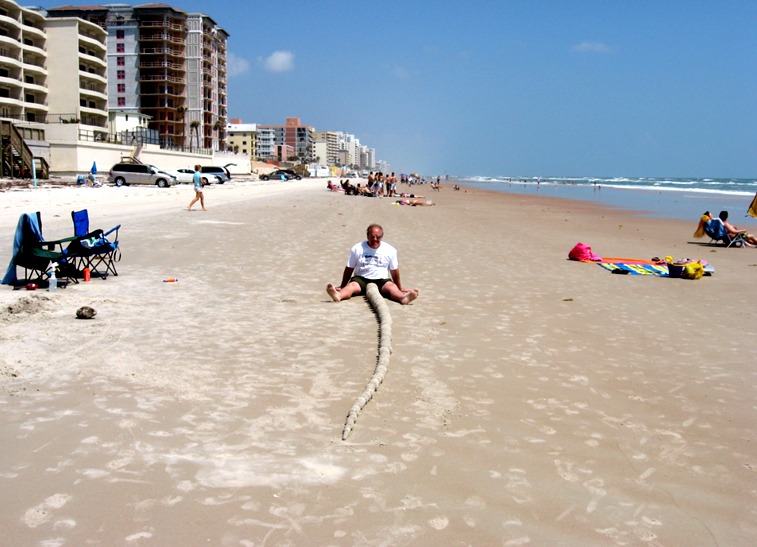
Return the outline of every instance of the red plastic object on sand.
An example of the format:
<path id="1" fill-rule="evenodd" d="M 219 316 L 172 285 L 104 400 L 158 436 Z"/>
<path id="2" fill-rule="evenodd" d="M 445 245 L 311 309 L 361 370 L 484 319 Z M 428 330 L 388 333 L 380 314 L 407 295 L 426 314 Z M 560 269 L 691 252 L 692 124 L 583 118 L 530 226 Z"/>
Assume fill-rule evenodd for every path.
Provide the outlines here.
<path id="1" fill-rule="evenodd" d="M 163 282 L 166 283 L 173 283 L 178 282 L 178 278 L 173 277 L 170 277 L 163 279 Z"/>
<path id="2" fill-rule="evenodd" d="M 91 278 L 91 272 L 89 268 L 84 268 L 83 271 L 83 278 L 84 282 L 89 282 Z"/>
<path id="3" fill-rule="evenodd" d="M 35 283 L 28 283 L 25 287 L 26 290 L 36 290 L 38 287 L 39 286 Z"/>

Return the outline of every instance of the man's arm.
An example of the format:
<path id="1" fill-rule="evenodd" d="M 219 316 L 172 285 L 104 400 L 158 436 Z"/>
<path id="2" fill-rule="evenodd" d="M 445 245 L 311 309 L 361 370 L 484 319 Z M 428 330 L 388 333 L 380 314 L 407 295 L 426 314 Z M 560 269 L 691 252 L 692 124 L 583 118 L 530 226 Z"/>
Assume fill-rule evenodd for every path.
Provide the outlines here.
<path id="1" fill-rule="evenodd" d="M 400 273 L 398 267 L 397 269 L 391 270 L 390 269 L 390 273 L 392 280 L 397 287 L 402 291 L 402 287 L 400 277 Z"/>
<path id="2" fill-rule="evenodd" d="M 344 268 L 342 280 L 339 288 L 344 288 L 349 282 L 352 276 L 352 274 L 354 270 L 355 269 L 348 266 Z"/>

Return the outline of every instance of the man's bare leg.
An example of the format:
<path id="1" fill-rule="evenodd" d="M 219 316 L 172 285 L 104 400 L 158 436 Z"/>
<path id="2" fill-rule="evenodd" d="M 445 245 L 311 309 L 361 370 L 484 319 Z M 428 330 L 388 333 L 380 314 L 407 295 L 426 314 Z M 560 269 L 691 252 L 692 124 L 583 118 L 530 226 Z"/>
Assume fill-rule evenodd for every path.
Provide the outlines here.
<path id="1" fill-rule="evenodd" d="M 407 305 L 419 296 L 419 291 L 416 289 L 412 289 L 401 291 L 394 282 L 388 281 L 390 282 L 385 283 L 381 292 L 392 300 L 403 305 Z"/>
<path id="2" fill-rule="evenodd" d="M 327 292 L 334 302 L 338 302 L 349 299 L 356 294 L 360 293 L 361 289 L 359 284 L 353 281 L 349 283 L 343 288 L 336 288 L 332 283 L 327 284 L 326 290 Z"/>

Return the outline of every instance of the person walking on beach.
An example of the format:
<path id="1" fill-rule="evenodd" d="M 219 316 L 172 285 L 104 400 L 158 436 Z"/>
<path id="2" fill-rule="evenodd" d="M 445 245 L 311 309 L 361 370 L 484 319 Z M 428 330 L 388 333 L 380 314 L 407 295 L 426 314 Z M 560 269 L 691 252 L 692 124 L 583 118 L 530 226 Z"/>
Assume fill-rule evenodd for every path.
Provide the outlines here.
<path id="1" fill-rule="evenodd" d="M 203 187 L 201 171 L 201 165 L 195 165 L 194 167 L 195 171 L 193 175 L 193 181 L 195 196 L 188 206 L 188 210 L 192 210 L 193 205 L 199 200 L 203 211 L 206 211 L 204 200 Z"/>
<path id="2" fill-rule="evenodd" d="M 340 286 L 336 287 L 331 283 L 327 284 L 326 290 L 330 297 L 336 302 L 349 299 L 353 296 L 365 294 L 368 283 L 375 283 L 382 294 L 390 299 L 403 305 L 407 305 L 418 297 L 419 289 L 402 289 L 396 249 L 391 245 L 383 241 L 383 228 L 377 224 L 370 224 L 366 230 L 367 240 L 356 244 L 351 248 Z"/>

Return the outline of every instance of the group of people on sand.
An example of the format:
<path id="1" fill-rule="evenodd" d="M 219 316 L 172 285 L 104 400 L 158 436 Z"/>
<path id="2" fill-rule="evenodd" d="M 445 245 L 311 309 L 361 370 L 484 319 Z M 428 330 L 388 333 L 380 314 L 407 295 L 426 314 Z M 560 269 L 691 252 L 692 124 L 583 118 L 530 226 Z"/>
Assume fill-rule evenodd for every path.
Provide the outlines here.
<path id="1" fill-rule="evenodd" d="M 327 190 L 334 192 L 339 192 L 343 191 L 345 195 L 355 195 L 369 197 L 381 197 L 371 188 L 375 188 L 376 184 L 363 186 L 359 183 L 352 185 L 347 179 L 339 181 L 339 185 L 334 184 L 331 180 L 327 181 Z M 394 202 L 400 205 L 421 206 L 432 206 L 436 204 L 432 201 L 411 193 L 404 193 L 397 194 L 396 189 L 396 182 L 392 187 L 388 196 L 399 198 Z"/>

